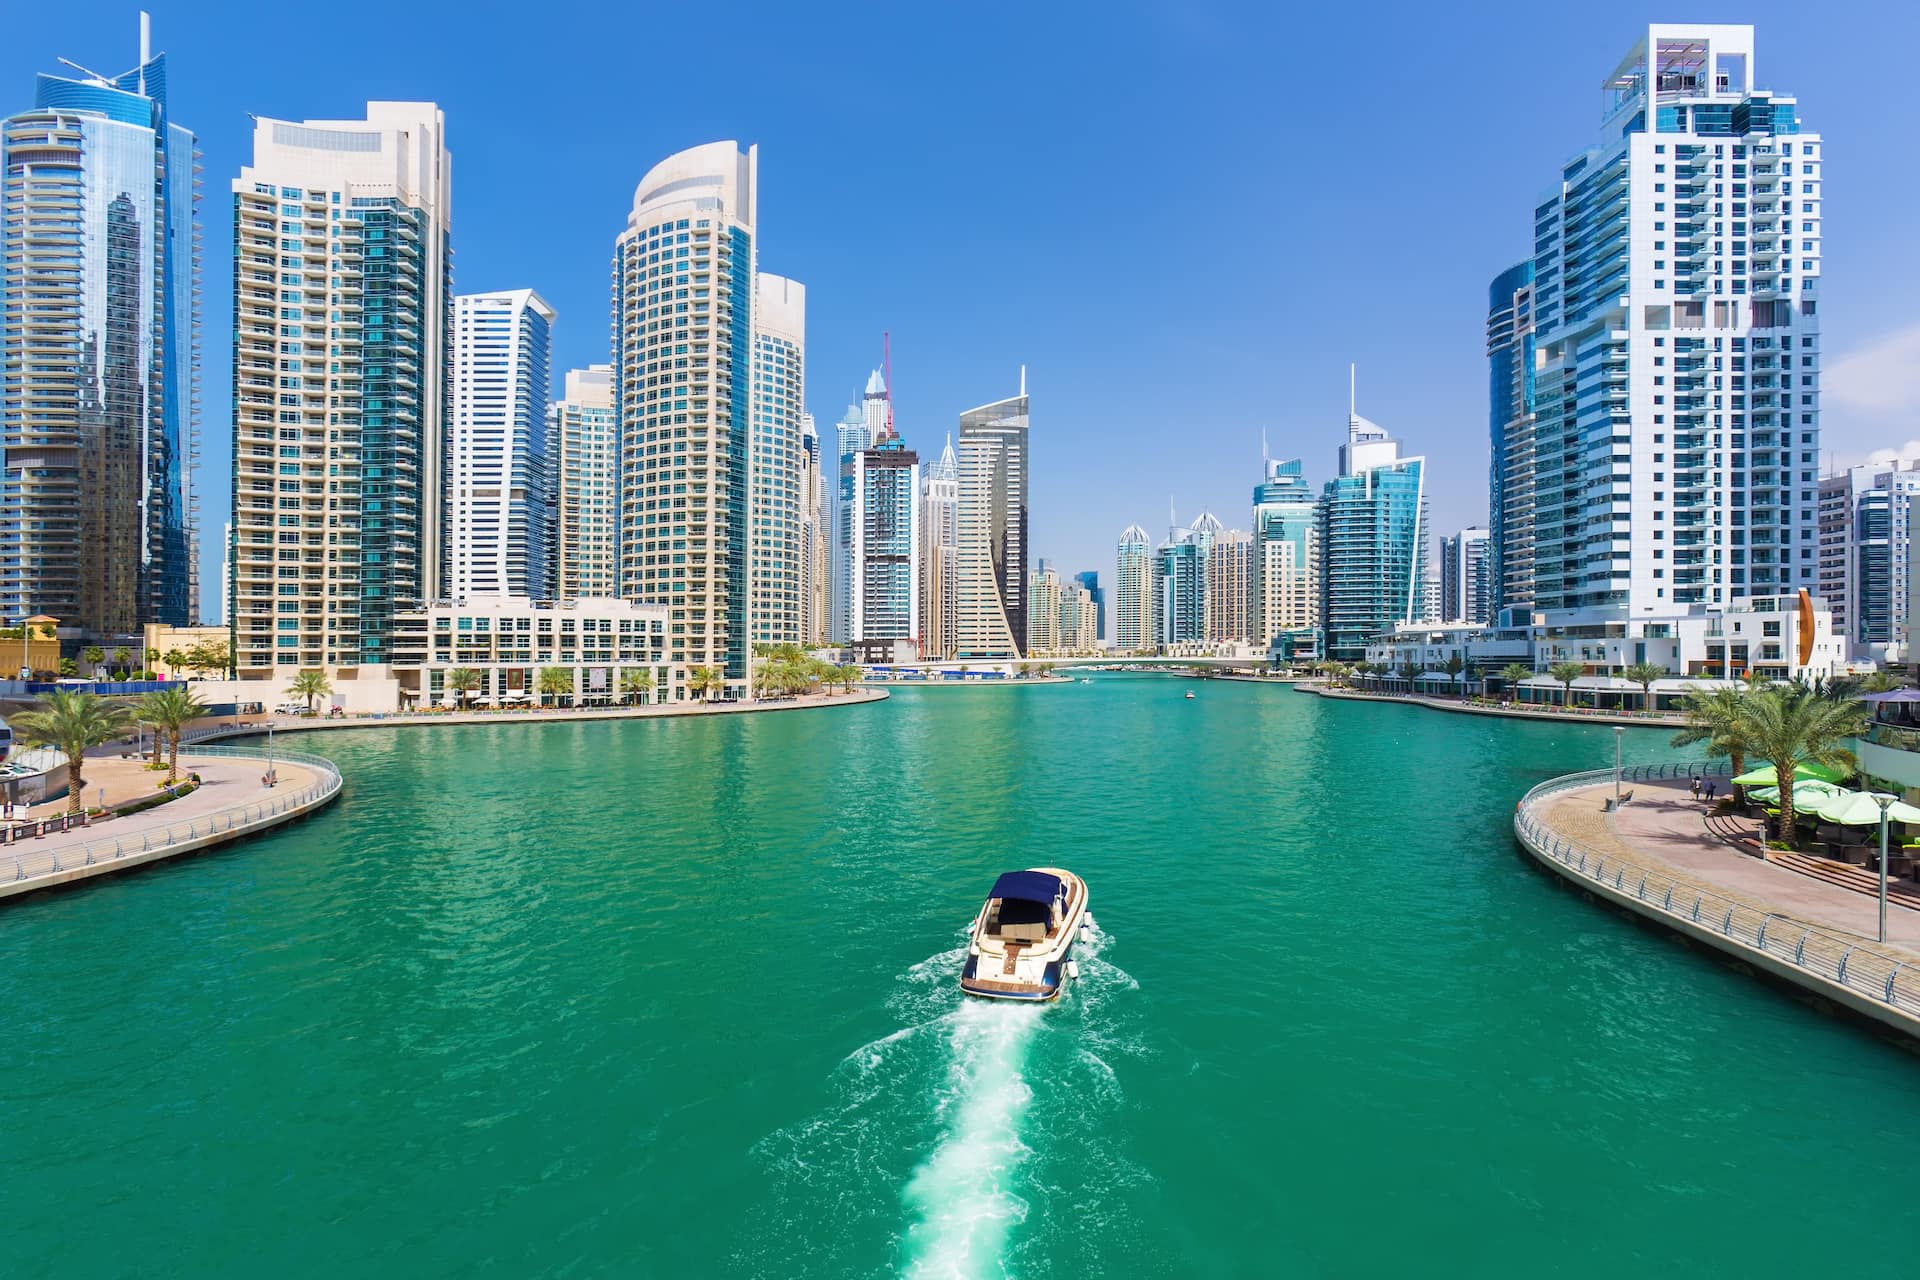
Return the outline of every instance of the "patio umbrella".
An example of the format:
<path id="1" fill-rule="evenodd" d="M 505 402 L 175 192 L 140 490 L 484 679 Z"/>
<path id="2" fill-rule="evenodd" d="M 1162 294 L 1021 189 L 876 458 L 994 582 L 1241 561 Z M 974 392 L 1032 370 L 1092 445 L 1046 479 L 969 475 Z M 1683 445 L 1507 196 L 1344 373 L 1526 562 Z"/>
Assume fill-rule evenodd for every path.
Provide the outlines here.
<path id="1" fill-rule="evenodd" d="M 1793 790 L 1793 800 L 1796 811 L 1810 814 L 1843 790 L 1832 784 L 1815 779 L 1803 779 L 1795 783 Z M 1750 799 L 1766 804 L 1776 804 L 1779 798 L 1779 788 L 1771 786 L 1751 788 L 1748 793 Z"/>
<path id="2" fill-rule="evenodd" d="M 1838 825 L 1855 826 L 1877 825 L 1880 820 L 1880 807 L 1869 793 L 1856 791 L 1840 791 L 1829 798 L 1817 811 L 1821 819 Z M 1887 809 L 1888 820 L 1896 822 L 1920 822 L 1920 809 L 1896 799 Z"/>
<path id="3" fill-rule="evenodd" d="M 1810 779 L 1828 783 L 1838 783 L 1848 776 L 1847 770 L 1823 765 L 1808 761 L 1796 765 L 1795 774 L 1797 782 L 1803 782 Z M 1749 771 L 1731 780 L 1735 785 L 1748 786 L 1776 786 L 1778 781 L 1772 764 Z"/>

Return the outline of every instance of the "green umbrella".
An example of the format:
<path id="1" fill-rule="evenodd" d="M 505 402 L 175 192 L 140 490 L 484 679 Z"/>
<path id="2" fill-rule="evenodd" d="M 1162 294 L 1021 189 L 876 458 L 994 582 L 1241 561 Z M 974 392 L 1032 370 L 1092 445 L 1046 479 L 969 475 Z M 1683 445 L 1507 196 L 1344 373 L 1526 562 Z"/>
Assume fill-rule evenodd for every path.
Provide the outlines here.
<path id="1" fill-rule="evenodd" d="M 1793 800 L 1796 811 L 1802 813 L 1811 813 L 1823 805 L 1842 790 L 1832 784 L 1814 779 L 1805 779 L 1796 783 L 1793 789 Z M 1778 802 L 1779 790 L 1776 786 L 1749 788 L 1748 798 L 1770 806 Z"/>
<path id="2" fill-rule="evenodd" d="M 1839 783 L 1850 775 L 1847 770 L 1807 761 L 1797 765 L 1795 771 L 1796 780 L 1802 782 L 1810 779 L 1830 783 Z M 1766 765 L 1748 772 L 1732 779 L 1733 784 L 1744 786 L 1777 786 L 1776 771 L 1772 765 Z"/>
<path id="3" fill-rule="evenodd" d="M 1820 819 L 1839 825 L 1859 826 L 1876 825 L 1880 822 L 1880 807 L 1869 793 L 1855 791 L 1841 791 L 1830 797 L 1818 810 Z M 1887 809 L 1888 820 L 1896 822 L 1920 822 L 1920 809 L 1896 799 Z"/>

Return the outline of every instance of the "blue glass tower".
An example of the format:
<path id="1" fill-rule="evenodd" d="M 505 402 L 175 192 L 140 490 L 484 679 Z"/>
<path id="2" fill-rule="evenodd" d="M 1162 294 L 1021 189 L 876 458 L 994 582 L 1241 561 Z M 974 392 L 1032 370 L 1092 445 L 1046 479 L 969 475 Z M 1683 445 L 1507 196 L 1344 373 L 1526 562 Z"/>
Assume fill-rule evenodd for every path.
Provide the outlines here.
<path id="1" fill-rule="evenodd" d="M 1488 341 L 1490 418 L 1489 513 L 1490 556 L 1489 576 L 1494 614 L 1504 607 L 1531 605 L 1534 595 L 1534 382 L 1533 263 L 1531 258 L 1499 274 L 1489 287 Z"/>
<path id="2" fill-rule="evenodd" d="M 1322 551 L 1321 582 L 1327 657 L 1349 663 L 1363 660 L 1368 640 L 1420 615 L 1426 564 L 1426 503 L 1424 491 L 1424 458 L 1399 456 L 1398 445 L 1380 427 L 1357 415 L 1349 415 L 1349 440 L 1341 449 L 1340 474 L 1327 482 L 1322 495 L 1320 524 Z"/>
<path id="3" fill-rule="evenodd" d="M 36 612 L 56 616 L 64 629 L 97 639 L 132 636 L 144 622 L 188 624 L 197 616 L 190 473 L 197 444 L 196 368 L 199 264 L 195 227 L 197 146 L 194 134 L 168 116 L 165 56 L 150 54 L 144 17 L 140 63 L 121 76 L 38 77 L 33 107 L 0 121 L 0 427 L 5 472 L 0 484 L 0 616 L 13 623 Z"/>

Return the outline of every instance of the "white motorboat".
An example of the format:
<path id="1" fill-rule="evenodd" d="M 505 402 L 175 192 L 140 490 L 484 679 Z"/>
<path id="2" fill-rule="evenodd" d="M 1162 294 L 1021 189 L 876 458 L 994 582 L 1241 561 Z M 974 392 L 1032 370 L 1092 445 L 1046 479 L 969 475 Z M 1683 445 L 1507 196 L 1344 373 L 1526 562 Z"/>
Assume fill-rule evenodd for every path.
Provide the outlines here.
<path id="1" fill-rule="evenodd" d="M 1057 868 L 1038 868 L 1001 874 L 971 928 L 968 956 L 959 982 L 965 993 L 995 999 L 1046 1001 L 1056 998 L 1075 969 L 1070 952 L 1087 917 L 1088 894 L 1085 883 L 1073 873 Z"/>
<path id="2" fill-rule="evenodd" d="M 1188 700 L 1194 700 L 1196 696 L 1194 692 L 1190 691 L 1186 691 L 1185 698 Z"/>

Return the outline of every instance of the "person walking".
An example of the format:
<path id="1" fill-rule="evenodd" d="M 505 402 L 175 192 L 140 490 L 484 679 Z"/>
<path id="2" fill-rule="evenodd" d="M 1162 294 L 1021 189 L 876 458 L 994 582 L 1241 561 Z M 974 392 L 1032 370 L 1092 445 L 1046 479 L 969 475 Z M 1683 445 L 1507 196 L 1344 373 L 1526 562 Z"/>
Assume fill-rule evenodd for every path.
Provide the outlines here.
<path id="1" fill-rule="evenodd" d="M 1701 780 L 1697 777 L 1693 777 L 1690 781 L 1690 790 L 1692 797 L 1696 800 L 1700 799 L 1702 794 Z"/>

